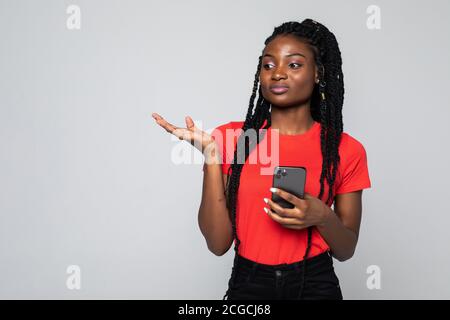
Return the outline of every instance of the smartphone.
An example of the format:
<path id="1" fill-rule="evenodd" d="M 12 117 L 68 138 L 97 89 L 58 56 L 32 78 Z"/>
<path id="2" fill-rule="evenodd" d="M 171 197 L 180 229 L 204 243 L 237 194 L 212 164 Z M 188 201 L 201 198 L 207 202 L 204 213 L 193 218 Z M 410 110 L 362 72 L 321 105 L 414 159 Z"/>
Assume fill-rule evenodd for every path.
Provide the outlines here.
<path id="1" fill-rule="evenodd" d="M 272 186 L 276 188 L 282 189 L 300 198 L 304 199 L 304 191 L 306 179 L 306 167 L 284 166 L 277 166 L 274 168 L 273 181 Z M 277 203 L 284 208 L 292 208 L 295 206 L 293 204 L 273 193 L 272 194 L 272 201 Z"/>

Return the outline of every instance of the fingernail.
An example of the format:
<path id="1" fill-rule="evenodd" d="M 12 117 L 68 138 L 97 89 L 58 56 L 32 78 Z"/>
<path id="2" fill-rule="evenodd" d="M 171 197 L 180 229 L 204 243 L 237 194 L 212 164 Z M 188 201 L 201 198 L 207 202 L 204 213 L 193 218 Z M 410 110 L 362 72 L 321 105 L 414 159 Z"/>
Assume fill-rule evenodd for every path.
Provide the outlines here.
<path id="1" fill-rule="evenodd" d="M 270 191 L 273 192 L 277 192 L 277 188 L 272 188 L 274 187 L 270 188 Z"/>
<path id="2" fill-rule="evenodd" d="M 265 207 L 263 208 L 266 213 L 268 214 L 268 209 Z"/>
<path id="3" fill-rule="evenodd" d="M 264 202 L 267 203 L 268 203 L 268 199 L 267 198 L 263 198 Z"/>

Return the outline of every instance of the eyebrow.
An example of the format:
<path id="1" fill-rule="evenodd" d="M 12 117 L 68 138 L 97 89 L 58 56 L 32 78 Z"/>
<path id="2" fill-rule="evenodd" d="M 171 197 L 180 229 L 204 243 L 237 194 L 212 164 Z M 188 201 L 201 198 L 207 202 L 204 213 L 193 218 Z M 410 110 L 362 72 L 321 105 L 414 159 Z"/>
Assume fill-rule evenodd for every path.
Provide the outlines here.
<path id="1" fill-rule="evenodd" d="M 294 53 L 290 54 L 284 56 L 287 57 L 288 57 L 296 55 L 303 56 L 305 59 L 306 57 L 306 56 L 300 53 Z M 264 57 L 268 56 L 273 58 L 274 56 L 270 54 L 265 53 L 263 57 Z"/>

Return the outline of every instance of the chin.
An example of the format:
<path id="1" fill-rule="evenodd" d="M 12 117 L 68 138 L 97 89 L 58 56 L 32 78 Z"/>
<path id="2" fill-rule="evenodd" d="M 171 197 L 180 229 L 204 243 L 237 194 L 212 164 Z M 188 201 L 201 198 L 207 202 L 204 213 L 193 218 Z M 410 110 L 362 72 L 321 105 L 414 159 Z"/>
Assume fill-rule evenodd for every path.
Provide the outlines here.
<path id="1" fill-rule="evenodd" d="M 271 99 L 271 103 L 273 107 L 274 106 L 280 108 L 288 108 L 296 106 L 298 106 L 298 102 L 297 104 L 295 101 L 283 99 Z"/>

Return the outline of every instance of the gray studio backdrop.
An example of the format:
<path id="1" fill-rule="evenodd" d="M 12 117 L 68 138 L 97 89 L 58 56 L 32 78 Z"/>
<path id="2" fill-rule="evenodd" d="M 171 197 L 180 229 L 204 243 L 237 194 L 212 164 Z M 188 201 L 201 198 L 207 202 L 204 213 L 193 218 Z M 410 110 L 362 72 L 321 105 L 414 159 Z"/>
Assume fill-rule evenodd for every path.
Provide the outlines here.
<path id="1" fill-rule="evenodd" d="M 209 252 L 197 222 L 203 176 L 201 163 L 176 164 L 172 153 L 177 142 L 151 119 L 151 112 L 157 112 L 176 125 L 184 126 L 184 116 L 189 115 L 207 131 L 221 124 L 245 118 L 259 55 L 265 38 L 282 22 L 310 17 L 323 23 L 335 33 L 342 52 L 345 81 L 344 130 L 363 143 L 366 149 L 372 188 L 363 191 L 363 219 L 356 255 L 346 262 L 334 261 L 345 299 L 450 298 L 449 213 L 449 137 L 450 25 L 448 1 L 139 1 L 74 0 L 51 1 L 0 0 L 0 298 L 123 299 L 221 299 L 226 290 L 234 254 L 233 248 L 220 258 Z M 368 27 L 373 6 L 379 9 L 380 29 Z M 378 272 L 380 287 L 367 285 L 374 269 Z"/>

